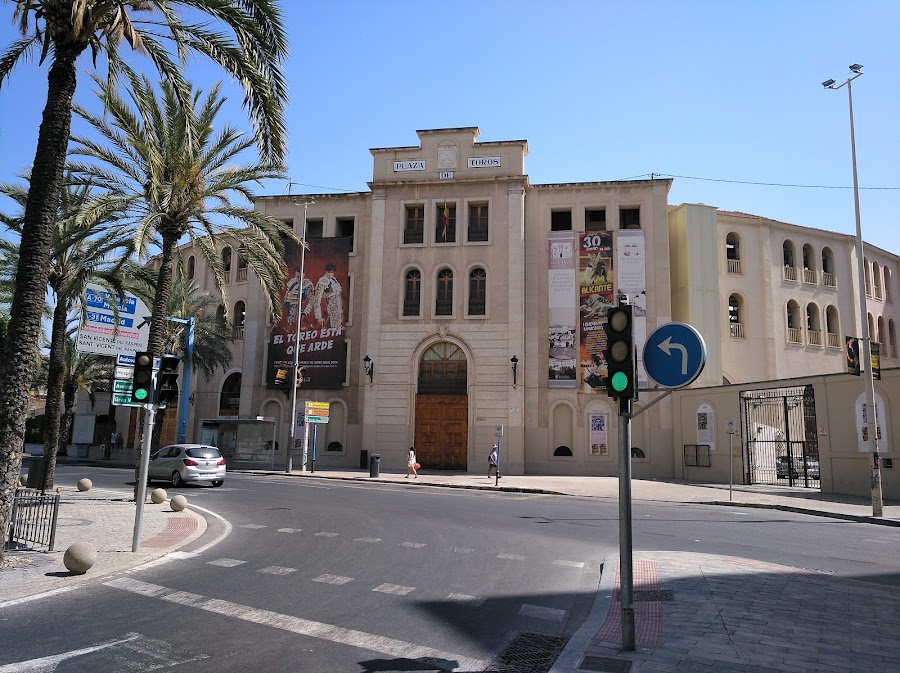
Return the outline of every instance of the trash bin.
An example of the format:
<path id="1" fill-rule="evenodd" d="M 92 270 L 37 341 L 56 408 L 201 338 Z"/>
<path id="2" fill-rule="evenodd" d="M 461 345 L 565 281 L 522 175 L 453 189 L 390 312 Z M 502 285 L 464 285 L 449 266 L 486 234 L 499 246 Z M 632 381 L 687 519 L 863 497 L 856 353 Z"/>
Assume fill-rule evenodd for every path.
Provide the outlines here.
<path id="1" fill-rule="evenodd" d="M 369 461 L 368 454 L 368 450 L 361 450 L 360 458 L 359 469 L 365 469 L 368 465 Z"/>
<path id="2" fill-rule="evenodd" d="M 45 456 L 41 455 L 31 455 L 29 459 L 28 474 L 27 473 L 26 487 L 32 489 L 41 489 L 43 485 L 44 467 Z"/>
<path id="3" fill-rule="evenodd" d="M 370 477 L 379 477 L 380 471 L 380 462 L 381 458 L 380 454 L 371 454 L 369 458 L 369 465 Z"/>

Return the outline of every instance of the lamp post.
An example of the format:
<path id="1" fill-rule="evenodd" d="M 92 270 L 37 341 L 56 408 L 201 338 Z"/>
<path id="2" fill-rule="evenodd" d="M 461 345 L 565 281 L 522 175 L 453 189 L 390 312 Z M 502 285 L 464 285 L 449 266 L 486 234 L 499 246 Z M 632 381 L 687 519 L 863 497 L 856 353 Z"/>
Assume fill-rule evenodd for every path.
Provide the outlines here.
<path id="1" fill-rule="evenodd" d="M 289 475 L 292 470 L 292 455 L 296 442 L 298 382 L 297 378 L 299 363 L 299 351 L 298 347 L 301 330 L 302 304 L 303 298 L 303 282 L 305 278 L 305 258 L 307 227 L 307 212 L 309 203 L 315 203 L 314 199 L 308 198 L 303 202 L 303 214 L 301 244 L 301 258 L 300 271 L 301 275 L 296 314 L 296 325 L 294 337 L 294 364 L 293 371 L 295 375 L 293 383 L 292 400 L 292 408 L 290 424 L 290 441 L 287 452 L 286 471 Z M 304 449 L 304 459 L 301 470 L 306 472 L 306 453 Z"/>
<path id="2" fill-rule="evenodd" d="M 861 229 L 859 194 L 852 97 L 852 81 L 862 75 L 862 65 L 855 64 L 848 66 L 852 74 L 845 82 L 837 85 L 834 79 L 827 80 L 821 84 L 827 89 L 837 90 L 846 86 L 848 91 L 851 149 L 856 231 L 859 301 L 863 348 L 863 361 L 865 365 L 863 376 L 866 400 L 866 424 L 870 449 L 872 455 L 871 494 L 873 516 L 881 518 L 883 509 L 880 458 L 878 448 L 876 408 L 871 351 L 871 337 L 868 324 L 867 301 L 865 282 L 865 266 L 864 245 Z"/>

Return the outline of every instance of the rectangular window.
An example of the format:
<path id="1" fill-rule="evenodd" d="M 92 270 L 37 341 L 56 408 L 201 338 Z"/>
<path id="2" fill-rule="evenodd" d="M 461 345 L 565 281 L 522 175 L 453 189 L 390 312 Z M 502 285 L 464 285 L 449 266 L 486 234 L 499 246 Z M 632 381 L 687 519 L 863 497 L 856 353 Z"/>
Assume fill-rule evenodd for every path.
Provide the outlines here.
<path id="1" fill-rule="evenodd" d="M 640 208 L 620 208 L 620 229 L 641 229 L 640 216 Z"/>
<path id="2" fill-rule="evenodd" d="M 338 218 L 337 223 L 337 236 L 350 239 L 350 251 L 355 253 L 355 218 L 351 217 L 349 218 Z"/>
<path id="3" fill-rule="evenodd" d="M 551 211 L 551 231 L 570 231 L 573 229 L 572 224 L 572 214 L 571 210 Z"/>
<path id="4" fill-rule="evenodd" d="M 424 241 L 424 206 L 406 206 L 406 213 L 403 238 L 403 244 L 422 244 Z"/>
<path id="5" fill-rule="evenodd" d="M 489 222 L 488 204 L 482 204 L 478 205 L 469 205 L 468 242 L 488 242 L 489 232 L 488 226 Z"/>
<path id="6" fill-rule="evenodd" d="M 606 212 L 605 208 L 585 209 L 585 232 L 598 231 L 606 231 Z"/>
<path id="7" fill-rule="evenodd" d="M 442 204 L 438 204 L 436 208 L 436 218 L 435 243 L 450 243 L 455 242 L 456 222 L 456 208 L 455 204 L 446 203 Z"/>
<path id="8" fill-rule="evenodd" d="M 324 234 L 324 223 L 323 219 L 308 219 L 306 225 L 306 239 L 315 238 L 323 238 Z"/>

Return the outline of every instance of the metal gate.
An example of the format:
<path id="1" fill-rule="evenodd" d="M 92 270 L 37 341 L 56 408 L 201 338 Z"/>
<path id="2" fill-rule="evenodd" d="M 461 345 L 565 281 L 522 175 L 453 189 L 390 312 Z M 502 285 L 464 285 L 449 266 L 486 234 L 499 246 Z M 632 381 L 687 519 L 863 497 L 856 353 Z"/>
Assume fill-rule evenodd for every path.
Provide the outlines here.
<path id="1" fill-rule="evenodd" d="M 747 484 L 771 484 L 820 488 L 820 471 L 814 391 L 812 384 L 799 388 L 786 388 L 755 391 L 745 391 L 741 393 L 746 453 Z"/>

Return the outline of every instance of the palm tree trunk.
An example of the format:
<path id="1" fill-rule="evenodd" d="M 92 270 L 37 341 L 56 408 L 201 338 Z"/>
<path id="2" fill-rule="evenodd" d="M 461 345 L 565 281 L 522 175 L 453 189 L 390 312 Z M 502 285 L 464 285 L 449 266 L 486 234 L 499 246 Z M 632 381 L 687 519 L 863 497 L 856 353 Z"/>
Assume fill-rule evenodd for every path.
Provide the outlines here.
<path id="1" fill-rule="evenodd" d="M 0 364 L 0 531 L 5 531 L 10 519 L 13 497 L 21 463 L 28 395 L 33 375 L 33 364 L 39 337 L 49 275 L 51 244 L 71 123 L 72 103 L 76 87 L 76 58 L 84 47 L 56 44 L 53 62 L 48 75 L 48 96 L 44 110 L 31 175 L 31 184 L 25 210 L 8 336 L 3 360 Z M 3 555 L 3 545 L 0 545 L 0 559 Z"/>
<path id="2" fill-rule="evenodd" d="M 163 234 L 162 239 L 161 263 L 157 278 L 156 291 L 152 311 L 152 319 L 148 341 L 148 351 L 158 357 L 162 355 L 164 345 L 166 313 L 171 289 L 177 235 Z M 162 417 L 157 414 L 151 442 L 151 452 L 159 448 Z M 135 447 L 135 466 L 134 470 L 135 480 L 134 492 L 136 500 L 139 484 L 139 470 L 141 461 L 142 445 Z"/>
<path id="3" fill-rule="evenodd" d="M 49 489 L 54 485 L 55 467 L 59 442 L 61 415 L 61 406 L 64 377 L 64 342 L 66 338 L 67 316 L 67 306 L 65 301 L 57 292 L 57 302 L 53 315 L 48 371 L 47 394 L 45 406 L 45 432 L 44 436 L 45 476 L 44 488 Z"/>

